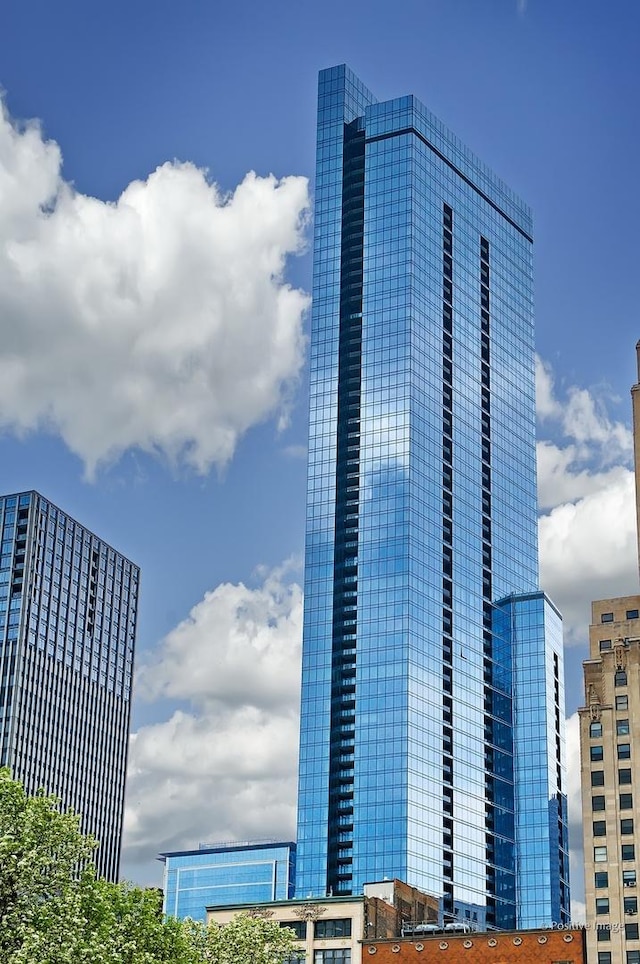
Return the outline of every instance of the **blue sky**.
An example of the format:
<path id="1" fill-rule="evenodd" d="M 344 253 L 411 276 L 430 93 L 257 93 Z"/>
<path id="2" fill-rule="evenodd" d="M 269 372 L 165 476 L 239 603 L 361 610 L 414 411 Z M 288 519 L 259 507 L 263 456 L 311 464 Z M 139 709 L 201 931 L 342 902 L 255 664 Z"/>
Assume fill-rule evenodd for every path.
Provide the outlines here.
<path id="1" fill-rule="evenodd" d="M 637 164 L 640 16 L 636 4 L 540 0 L 376 0 L 308 5 L 276 0 L 270 4 L 103 0 L 5 0 L 0 41 L 0 76 L 6 110 L 0 147 L 0 486 L 4 492 L 35 487 L 139 563 L 143 571 L 138 647 L 141 680 L 136 701 L 124 871 L 141 882 L 157 878 L 154 853 L 208 839 L 292 834 L 295 803 L 296 681 L 304 510 L 306 423 L 304 344 L 310 265 L 306 177 L 312 194 L 317 69 L 346 61 L 381 99 L 413 92 L 534 208 L 537 340 L 540 359 L 541 558 L 543 586 L 566 613 L 568 713 L 581 699 L 580 667 L 590 598 L 636 591 L 628 389 L 636 377 L 634 346 L 640 334 Z M 59 202 L 50 225 L 37 210 L 55 195 Z M 42 126 L 28 135 L 22 122 L 34 117 Z M 133 290 L 141 295 L 139 316 L 132 316 Z"/>

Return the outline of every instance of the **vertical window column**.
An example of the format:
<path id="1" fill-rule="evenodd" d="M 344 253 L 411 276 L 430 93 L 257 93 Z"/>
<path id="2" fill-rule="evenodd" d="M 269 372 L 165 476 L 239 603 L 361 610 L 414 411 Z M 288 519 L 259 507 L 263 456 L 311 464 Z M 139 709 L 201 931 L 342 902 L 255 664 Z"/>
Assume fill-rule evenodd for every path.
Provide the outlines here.
<path id="1" fill-rule="evenodd" d="M 359 525 L 360 420 L 364 215 L 364 169 L 365 151 L 364 136 L 355 123 L 345 126 L 343 158 L 339 352 L 338 357 L 338 393 L 336 491 L 333 594 L 331 713 L 328 838 L 327 843 L 327 893 L 351 894 L 353 847 L 353 814 L 357 613 L 357 568 Z"/>
<path id="2" fill-rule="evenodd" d="M 443 817 L 442 849 L 443 869 L 443 910 L 446 915 L 454 915 L 453 876 L 454 849 L 453 798 L 453 542 L 453 210 L 446 202 L 443 206 L 442 265 L 442 654 L 443 712 L 442 735 Z"/>

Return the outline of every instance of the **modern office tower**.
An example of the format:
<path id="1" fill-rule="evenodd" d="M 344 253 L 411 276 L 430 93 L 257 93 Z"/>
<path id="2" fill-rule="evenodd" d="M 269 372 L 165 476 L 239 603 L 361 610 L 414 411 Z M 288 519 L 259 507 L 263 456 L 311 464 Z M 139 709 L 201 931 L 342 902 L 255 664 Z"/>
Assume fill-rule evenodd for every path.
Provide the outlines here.
<path id="1" fill-rule="evenodd" d="M 365 882 L 395 877 L 441 898 L 445 915 L 474 914 L 480 926 L 528 927 L 566 919 L 569 905 L 564 768 L 563 670 L 560 617 L 538 588 L 531 226 L 529 209 L 411 95 L 380 103 L 344 65 L 320 72 L 319 87 L 303 663 L 296 895 L 359 894 Z"/>
<path id="2" fill-rule="evenodd" d="M 584 662 L 585 706 L 579 710 L 586 911 L 588 960 L 598 964 L 640 964 L 636 846 L 640 847 L 640 794 L 637 789 L 640 782 L 640 595 L 593 601 L 589 641 L 589 659 Z M 639 383 L 632 388 L 637 520 L 640 520 L 640 341 L 636 347 Z"/>
<path id="3" fill-rule="evenodd" d="M 114 881 L 118 877 L 129 728 L 131 683 L 134 651 L 139 572 L 138 567 L 34 491 L 0 497 L 0 766 L 8 766 L 30 795 L 43 787 L 83 816 L 82 829 L 95 835 L 101 844 L 95 857 L 99 874 Z"/>
<path id="4" fill-rule="evenodd" d="M 163 912 L 169 916 L 206 921 L 206 908 L 211 905 L 220 906 L 258 904 L 290 900 L 294 891 L 296 845 L 292 842 L 263 841 L 202 845 L 196 850 L 163 853 L 158 856 L 165 864 L 163 889 L 164 895 Z"/>

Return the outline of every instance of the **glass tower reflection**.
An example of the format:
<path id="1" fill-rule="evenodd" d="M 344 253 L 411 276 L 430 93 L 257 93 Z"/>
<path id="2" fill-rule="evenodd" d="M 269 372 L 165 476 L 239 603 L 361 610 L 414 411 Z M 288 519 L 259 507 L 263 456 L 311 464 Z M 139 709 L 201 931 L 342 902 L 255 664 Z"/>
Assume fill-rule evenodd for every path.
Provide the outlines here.
<path id="1" fill-rule="evenodd" d="M 360 893 L 364 882 L 397 877 L 441 897 L 447 915 L 472 911 L 481 923 L 505 927 L 542 925 L 568 916 L 561 628 L 558 613 L 538 590 L 531 217 L 524 204 L 411 95 L 380 104 L 345 66 L 321 71 L 319 84 L 302 699 L 296 894 Z"/>
<path id="2" fill-rule="evenodd" d="M 0 497 L 0 766 L 8 766 L 30 795 L 43 787 L 82 816 L 82 830 L 93 834 L 101 844 L 94 858 L 101 877 L 118 880 L 129 730 L 131 685 L 135 638 L 139 568 L 34 491 Z"/>

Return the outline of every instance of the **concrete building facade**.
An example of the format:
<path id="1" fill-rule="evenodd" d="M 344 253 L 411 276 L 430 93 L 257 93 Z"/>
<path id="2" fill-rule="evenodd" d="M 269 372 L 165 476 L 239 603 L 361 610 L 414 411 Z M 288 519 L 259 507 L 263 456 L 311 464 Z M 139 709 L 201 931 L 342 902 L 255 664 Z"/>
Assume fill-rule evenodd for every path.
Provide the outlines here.
<path id="1" fill-rule="evenodd" d="M 586 912 L 586 948 L 590 964 L 640 964 L 640 922 L 638 914 L 638 877 L 640 846 L 640 594 L 593 601 L 589 634 L 589 658 L 583 663 L 585 703 L 579 710 Z M 636 513 L 638 518 L 640 490 L 640 384 L 632 387 L 636 488 Z M 640 341 L 636 347 L 640 383 Z"/>
<path id="2" fill-rule="evenodd" d="M 396 940 L 409 924 L 414 925 L 418 922 L 427 926 L 437 926 L 439 901 L 398 880 L 388 880 L 364 885 L 364 892 L 361 896 L 296 899 L 285 901 L 274 901 L 264 905 L 257 904 L 207 908 L 207 922 L 227 923 L 240 913 L 266 917 L 292 929 L 298 941 L 298 952 L 289 960 L 289 964 L 360 964 L 364 940 Z"/>

